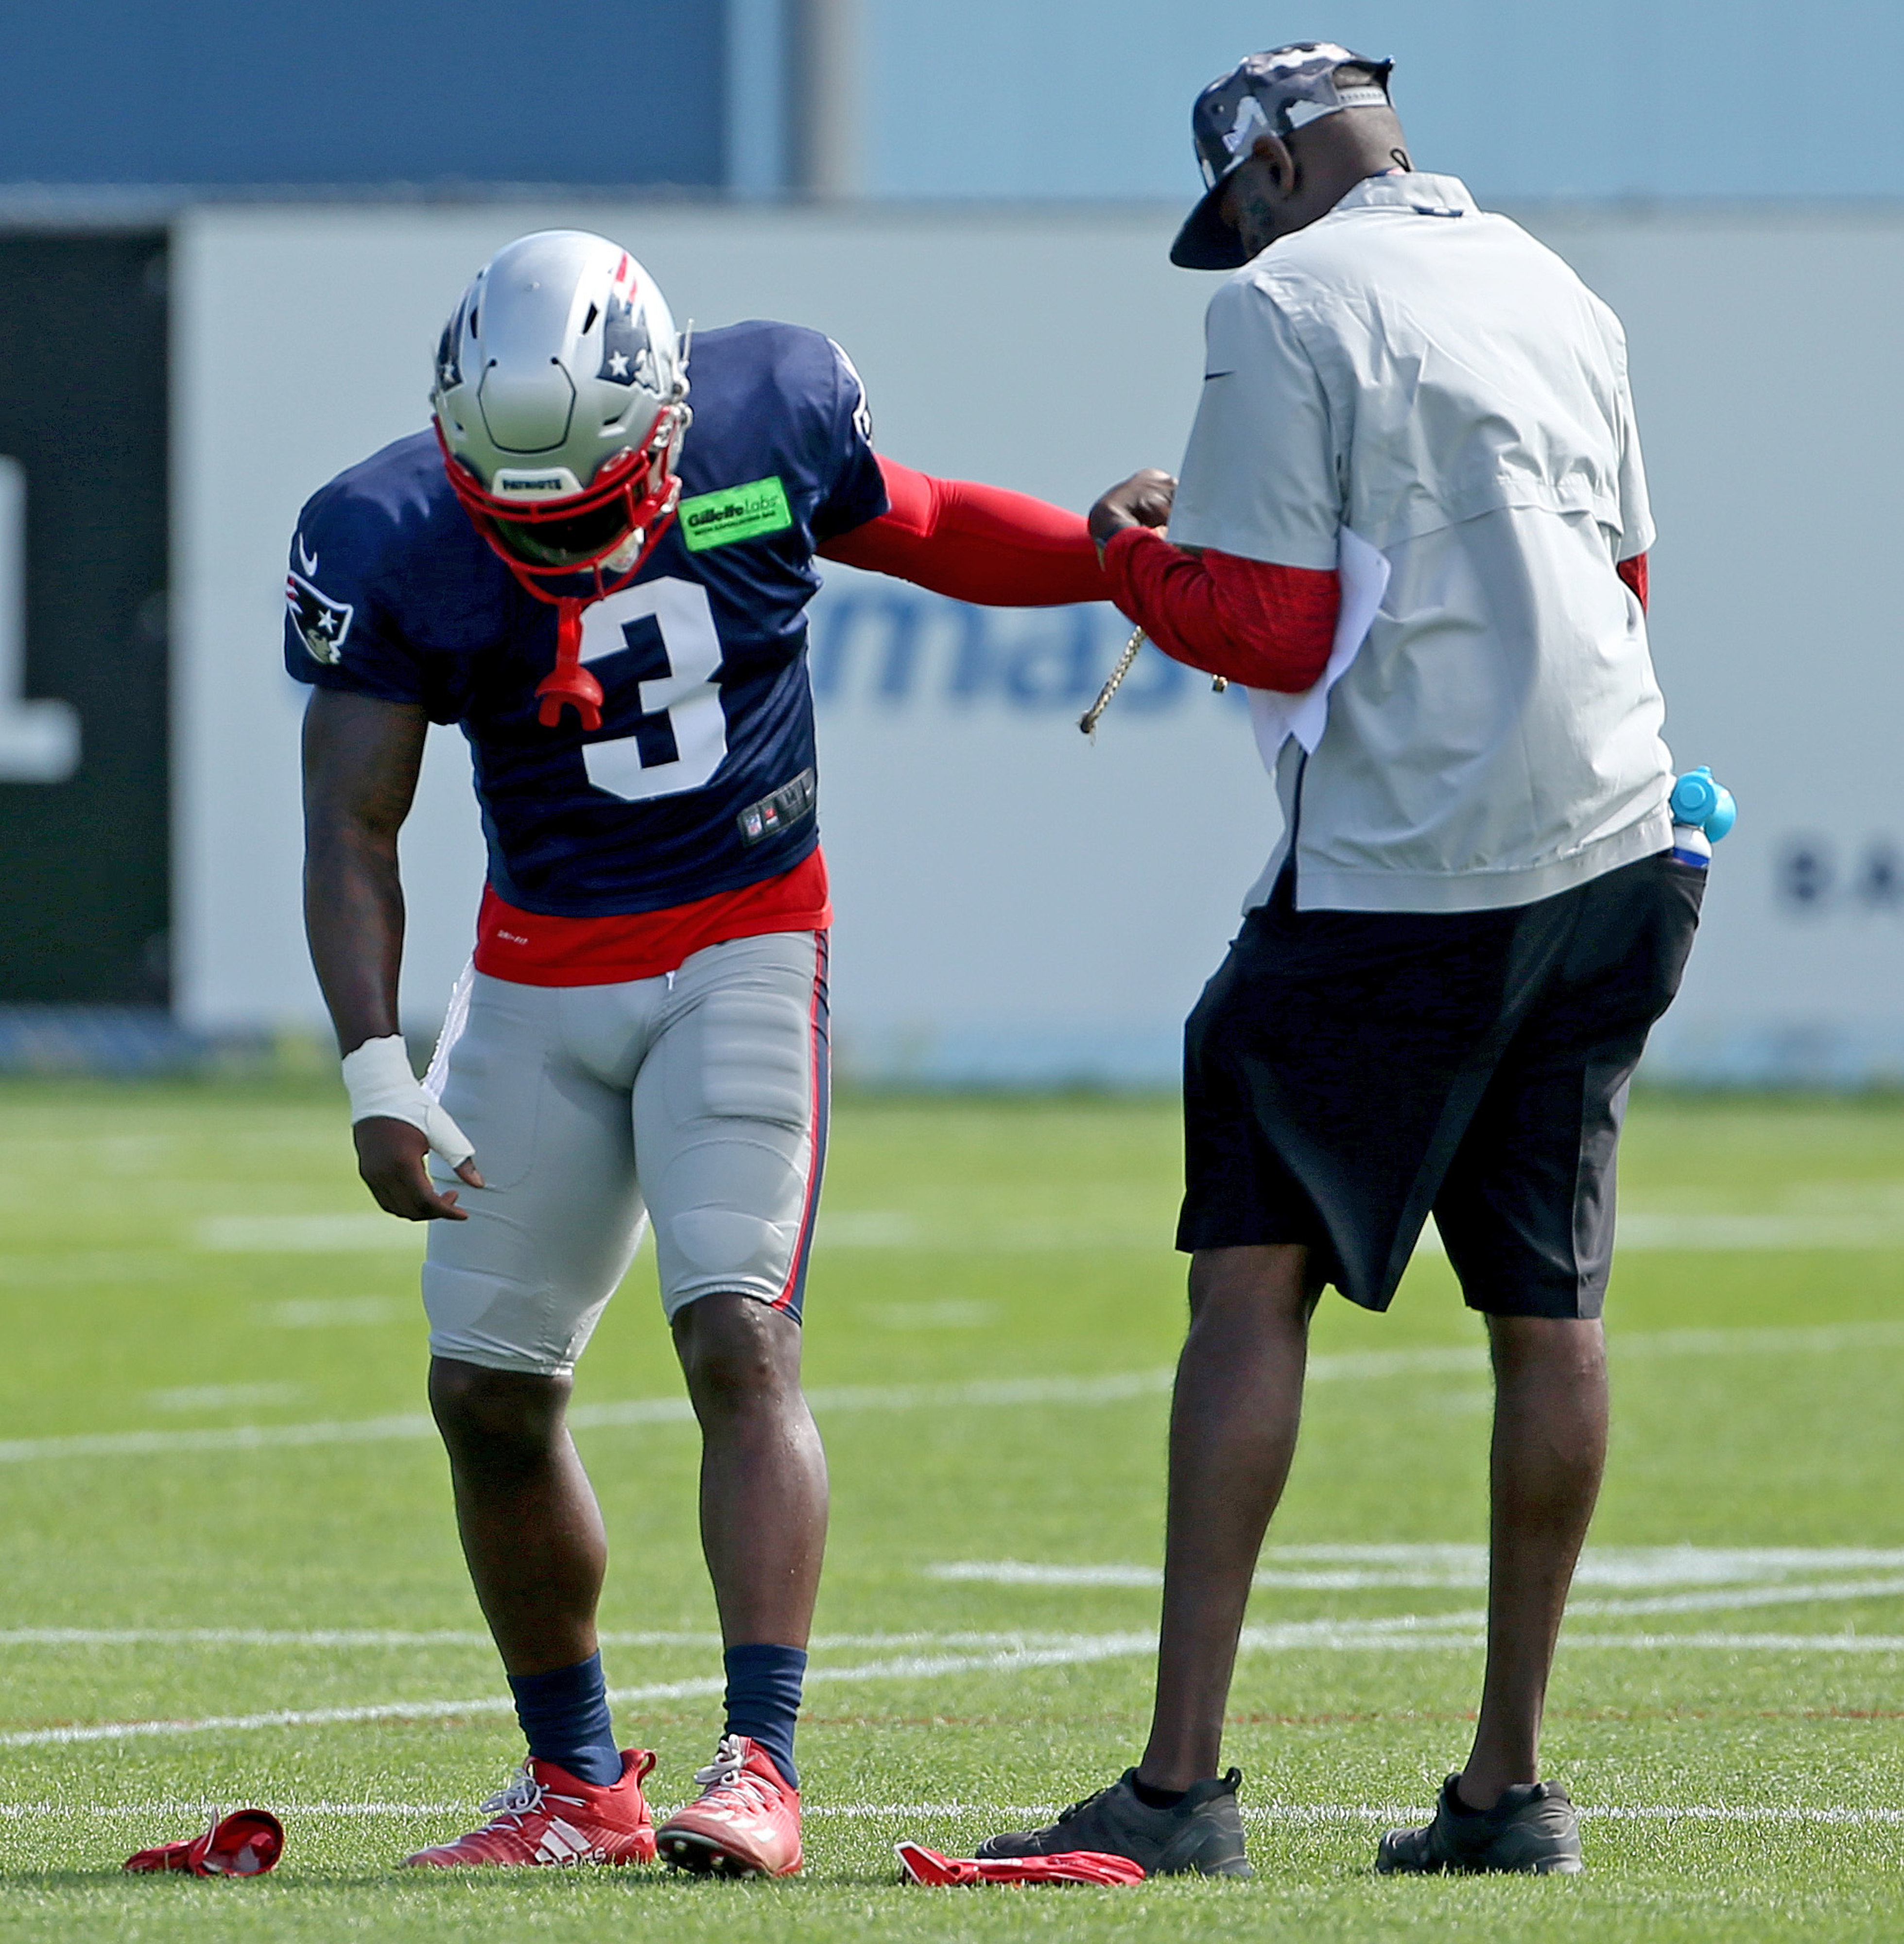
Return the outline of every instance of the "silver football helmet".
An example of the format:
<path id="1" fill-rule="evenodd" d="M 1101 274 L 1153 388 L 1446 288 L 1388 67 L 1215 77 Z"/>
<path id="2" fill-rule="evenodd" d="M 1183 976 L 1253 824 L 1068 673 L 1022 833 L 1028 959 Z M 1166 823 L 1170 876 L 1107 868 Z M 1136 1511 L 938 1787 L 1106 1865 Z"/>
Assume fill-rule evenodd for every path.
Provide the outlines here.
<path id="1" fill-rule="evenodd" d="M 533 233 L 506 245 L 477 274 L 441 334 L 430 399 L 450 479 L 470 518 L 523 583 L 592 569 L 624 575 L 637 569 L 672 518 L 680 490 L 675 466 L 688 420 L 684 354 L 666 300 L 644 269 L 621 246 L 589 232 L 557 230 Z"/>

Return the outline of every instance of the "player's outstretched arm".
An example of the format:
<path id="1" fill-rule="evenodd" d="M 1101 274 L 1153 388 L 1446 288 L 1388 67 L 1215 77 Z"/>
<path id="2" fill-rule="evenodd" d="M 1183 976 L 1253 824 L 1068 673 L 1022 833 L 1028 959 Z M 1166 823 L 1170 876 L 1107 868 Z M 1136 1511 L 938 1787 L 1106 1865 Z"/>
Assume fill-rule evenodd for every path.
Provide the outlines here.
<path id="1" fill-rule="evenodd" d="M 974 482 L 941 479 L 917 472 L 881 454 L 878 460 L 890 506 L 888 512 L 824 542 L 817 549 L 822 558 L 890 574 L 952 598 L 983 604 L 1018 606 L 1057 605 L 1109 599 L 1112 594 L 1085 524 L 1075 514 L 1030 496 Z"/>
<path id="2" fill-rule="evenodd" d="M 376 1064 L 383 1044 L 394 1038 L 401 1059 L 397 994 L 404 919 L 397 838 L 414 798 L 429 721 L 423 708 L 318 687 L 307 705 L 303 734 L 306 927 L 312 961 L 337 1032 L 340 1054 L 366 1067 Z M 396 1112 L 355 1118 L 353 1128 L 361 1173 L 380 1206 L 409 1220 L 466 1219 L 454 1190 L 438 1195 L 424 1165 L 432 1142 L 423 1107 L 392 1097 Z M 456 1171 L 472 1187 L 483 1185 L 465 1144 Z M 400 1094 L 408 1060 L 391 1091 Z"/>

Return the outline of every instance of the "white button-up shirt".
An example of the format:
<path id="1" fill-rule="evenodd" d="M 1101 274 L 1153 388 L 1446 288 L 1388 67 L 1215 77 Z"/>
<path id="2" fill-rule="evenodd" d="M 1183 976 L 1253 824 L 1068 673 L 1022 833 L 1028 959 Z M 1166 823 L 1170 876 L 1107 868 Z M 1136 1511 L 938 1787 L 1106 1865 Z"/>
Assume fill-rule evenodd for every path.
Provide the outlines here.
<path id="1" fill-rule="evenodd" d="M 1447 177 L 1396 173 L 1364 180 L 1324 218 L 1273 245 L 1226 281 L 1208 307 L 1206 378 L 1168 531 L 1173 542 L 1308 569 L 1333 568 L 1345 525 L 1383 553 L 1391 571 L 1382 604 L 1361 650 L 1330 695 L 1327 725 L 1312 756 L 1285 743 L 1276 770 L 1287 828 L 1250 902 L 1262 901 L 1293 843 L 1300 909 L 1467 911 L 1530 903 L 1669 846 L 1670 762 L 1641 608 L 1614 570 L 1653 541 L 1619 321 L 1559 258 Z"/>

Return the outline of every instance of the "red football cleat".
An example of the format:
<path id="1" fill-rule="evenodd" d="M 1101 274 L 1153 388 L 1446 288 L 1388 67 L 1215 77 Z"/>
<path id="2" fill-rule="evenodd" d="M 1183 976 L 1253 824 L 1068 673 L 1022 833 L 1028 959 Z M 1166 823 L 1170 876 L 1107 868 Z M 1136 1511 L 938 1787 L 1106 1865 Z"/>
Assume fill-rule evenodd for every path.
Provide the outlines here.
<path id="1" fill-rule="evenodd" d="M 674 1814 L 657 1831 L 656 1839 L 663 1861 L 692 1872 L 736 1877 L 783 1876 L 798 1872 L 803 1862 L 799 1795 L 787 1786 L 771 1757 L 749 1736 L 731 1735 L 722 1739 L 713 1763 L 695 1773 L 703 1793 Z"/>
<path id="2" fill-rule="evenodd" d="M 956 1859 L 909 1841 L 894 1846 L 904 1872 L 912 1882 L 928 1885 L 1063 1884 L 1126 1885 L 1145 1881 L 1146 1870 L 1133 1859 L 1108 1853 L 1077 1851 L 1008 1859 Z"/>
<path id="3" fill-rule="evenodd" d="M 195 1839 L 156 1846 L 137 1853 L 124 1863 L 125 1870 L 140 1873 L 178 1871 L 201 1876 L 223 1875 L 250 1876 L 263 1875 L 274 1867 L 282 1851 L 285 1839 L 282 1826 L 270 1812 L 246 1809 L 214 1820 L 206 1830 Z"/>
<path id="4" fill-rule="evenodd" d="M 604 1787 L 586 1783 L 551 1762 L 529 1758 L 505 1789 L 481 1805 L 490 1819 L 479 1828 L 451 1843 L 425 1849 L 405 1859 L 407 1865 L 435 1868 L 648 1863 L 657 1859 L 655 1832 L 640 1784 L 654 1765 L 656 1757 L 645 1750 L 629 1750 L 623 1753 L 623 1773 L 619 1782 Z"/>

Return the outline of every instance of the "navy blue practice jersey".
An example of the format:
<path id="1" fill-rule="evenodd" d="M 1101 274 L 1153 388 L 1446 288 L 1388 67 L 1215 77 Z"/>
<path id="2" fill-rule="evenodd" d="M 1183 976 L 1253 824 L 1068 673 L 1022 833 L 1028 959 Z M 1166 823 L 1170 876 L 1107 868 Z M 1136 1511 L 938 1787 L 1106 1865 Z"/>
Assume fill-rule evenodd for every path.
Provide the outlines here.
<path id="1" fill-rule="evenodd" d="M 431 430 L 399 441 L 333 480 L 303 509 L 291 552 L 285 657 L 299 681 L 426 708 L 435 721 L 459 724 L 470 744 L 495 890 L 519 909 L 558 916 L 592 917 L 659 910 L 761 881 L 802 862 L 817 843 L 813 709 L 806 663 L 805 607 L 817 586 L 814 549 L 887 510 L 857 373 L 836 346 L 817 332 L 757 321 L 697 335 L 690 373 L 694 419 L 681 451 L 681 510 L 633 583 L 583 610 L 581 654 L 605 692 L 601 729 L 541 726 L 534 691 L 555 662 L 556 610 L 524 590 L 470 523 L 454 494 Z M 551 589 L 583 595 L 593 582 L 580 575 Z"/>

